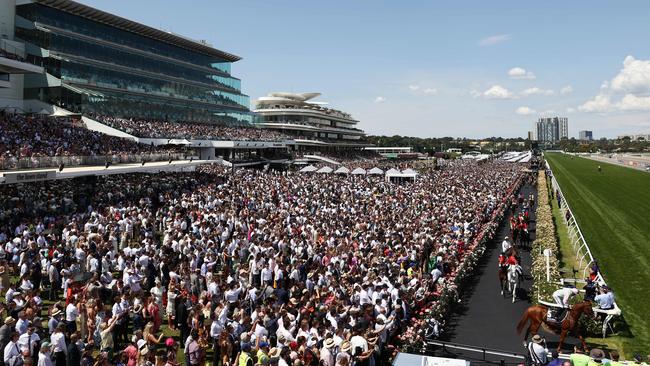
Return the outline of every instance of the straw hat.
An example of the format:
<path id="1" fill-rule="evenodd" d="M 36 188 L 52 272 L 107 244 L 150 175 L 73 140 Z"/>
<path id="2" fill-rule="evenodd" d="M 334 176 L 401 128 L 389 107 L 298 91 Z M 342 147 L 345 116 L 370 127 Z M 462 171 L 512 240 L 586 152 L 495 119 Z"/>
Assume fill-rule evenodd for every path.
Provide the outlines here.
<path id="1" fill-rule="evenodd" d="M 276 347 L 272 347 L 274 348 L 271 348 L 268 354 L 268 355 L 271 359 L 275 359 L 279 358 L 281 351 L 281 349 Z"/>
<path id="2" fill-rule="evenodd" d="M 343 352 L 350 352 L 351 348 L 351 344 L 350 342 L 346 340 L 347 341 L 343 341 L 340 347 L 340 350 Z"/>
<path id="3" fill-rule="evenodd" d="M 16 323 L 16 319 L 13 318 L 9 316 L 5 318 L 5 324 L 10 325 Z"/>
<path id="4" fill-rule="evenodd" d="M 537 344 L 541 344 L 543 342 L 543 338 L 538 334 L 537 334 L 532 337 L 532 341 Z"/>
<path id="5" fill-rule="evenodd" d="M 331 338 L 327 338 L 324 342 L 323 344 L 325 348 L 330 349 L 334 347 L 335 345 L 335 343 L 333 339 Z"/>

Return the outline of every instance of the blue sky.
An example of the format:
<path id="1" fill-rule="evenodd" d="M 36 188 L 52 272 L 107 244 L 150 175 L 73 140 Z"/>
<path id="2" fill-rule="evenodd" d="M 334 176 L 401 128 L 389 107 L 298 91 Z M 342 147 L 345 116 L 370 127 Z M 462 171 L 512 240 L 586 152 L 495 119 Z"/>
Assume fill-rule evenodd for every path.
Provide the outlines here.
<path id="1" fill-rule="evenodd" d="M 86 4 L 153 26 L 198 39 L 206 39 L 216 47 L 242 56 L 243 60 L 233 65 L 233 74 L 242 79 L 243 91 L 253 99 L 272 91 L 323 92 L 321 99 L 361 120 L 359 126 L 372 134 L 399 134 L 424 137 L 444 136 L 473 137 L 506 136 L 525 136 L 540 115 L 560 115 L 569 117 L 570 136 L 576 136 L 579 130 L 592 129 L 596 138 L 624 133 L 650 133 L 650 1 L 558 1 L 536 2 L 506 1 L 431 1 L 347 0 L 314 1 L 282 0 L 179 1 L 169 0 L 81 0 Z"/>

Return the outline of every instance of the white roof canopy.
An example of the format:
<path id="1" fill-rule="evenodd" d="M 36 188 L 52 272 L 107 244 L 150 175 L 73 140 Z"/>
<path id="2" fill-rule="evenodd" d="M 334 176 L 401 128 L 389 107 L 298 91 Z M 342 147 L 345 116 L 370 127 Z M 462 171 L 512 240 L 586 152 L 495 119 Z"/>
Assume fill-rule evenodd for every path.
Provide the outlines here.
<path id="1" fill-rule="evenodd" d="M 355 169 L 351 172 L 351 174 L 358 175 L 364 175 L 366 174 L 366 170 L 362 168 L 359 167 Z"/>
<path id="2" fill-rule="evenodd" d="M 392 174 L 399 174 L 400 172 L 400 171 L 393 168 L 390 168 L 390 169 L 386 171 L 386 173 L 387 175 Z"/>
<path id="3" fill-rule="evenodd" d="M 368 171 L 368 174 L 377 175 L 385 174 L 384 173 L 384 171 L 376 167 L 375 167 Z"/>
<path id="4" fill-rule="evenodd" d="M 341 174 L 349 174 L 350 172 L 351 171 L 347 168 L 343 166 L 340 167 L 334 171 L 334 173 Z"/>
<path id="5" fill-rule="evenodd" d="M 333 170 L 332 168 L 328 166 L 325 166 L 316 171 L 318 173 L 324 173 L 328 174 L 333 172 Z"/>

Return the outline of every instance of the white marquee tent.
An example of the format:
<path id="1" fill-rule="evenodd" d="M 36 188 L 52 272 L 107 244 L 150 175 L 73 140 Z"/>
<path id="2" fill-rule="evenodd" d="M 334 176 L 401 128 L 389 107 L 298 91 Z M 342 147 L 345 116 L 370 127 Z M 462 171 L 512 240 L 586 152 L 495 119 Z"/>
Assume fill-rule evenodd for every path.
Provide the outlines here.
<path id="1" fill-rule="evenodd" d="M 317 168 L 312 165 L 309 165 L 301 169 L 300 170 L 299 172 L 313 172 L 318 170 Z"/>

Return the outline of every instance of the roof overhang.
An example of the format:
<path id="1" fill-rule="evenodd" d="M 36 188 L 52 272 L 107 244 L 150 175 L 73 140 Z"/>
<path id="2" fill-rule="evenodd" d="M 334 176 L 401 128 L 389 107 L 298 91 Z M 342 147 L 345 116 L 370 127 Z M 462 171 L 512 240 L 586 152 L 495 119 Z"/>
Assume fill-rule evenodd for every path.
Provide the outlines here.
<path id="1" fill-rule="evenodd" d="M 0 57 L 0 73 L 13 74 L 43 74 L 45 70 L 41 67 L 30 63 L 4 57 Z"/>
<path id="2" fill-rule="evenodd" d="M 166 43 L 210 56 L 218 57 L 231 62 L 240 61 L 241 57 L 214 48 L 204 43 L 198 42 L 167 32 L 132 21 L 71 0 L 32 0 L 33 2 L 59 10 L 97 22 Z"/>

